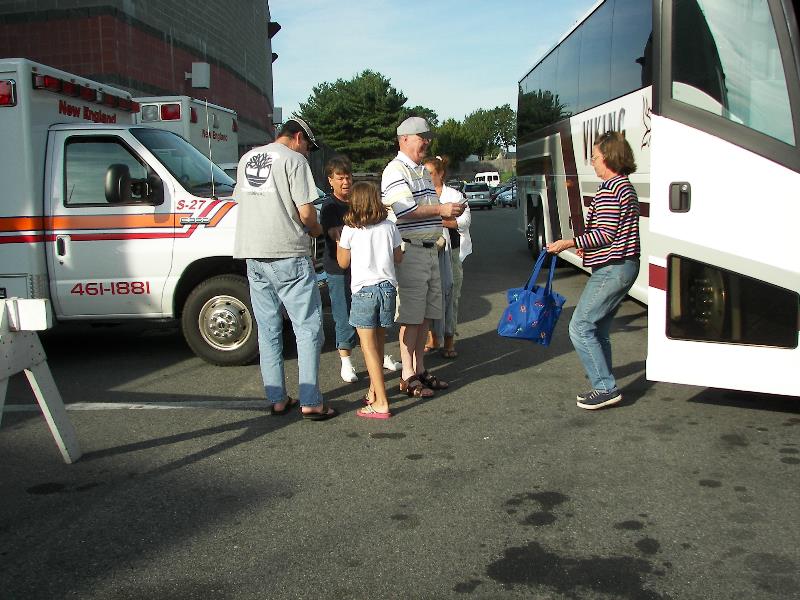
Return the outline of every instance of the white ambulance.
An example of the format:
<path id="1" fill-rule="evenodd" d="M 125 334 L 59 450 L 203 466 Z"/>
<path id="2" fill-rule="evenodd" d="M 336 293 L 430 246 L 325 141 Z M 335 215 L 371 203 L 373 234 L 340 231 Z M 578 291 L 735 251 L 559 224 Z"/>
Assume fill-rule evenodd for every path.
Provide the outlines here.
<path id="1" fill-rule="evenodd" d="M 50 298 L 56 321 L 120 321 L 134 319 L 179 319 L 188 344 L 197 355 L 214 364 L 231 365 L 249 363 L 257 354 L 257 336 L 243 262 L 232 259 L 237 204 L 231 200 L 234 182 L 195 147 L 173 132 L 133 124 L 132 116 L 139 108 L 127 92 L 23 59 L 0 59 L 0 178 L 4 188 L 0 204 L 0 297 Z"/>
<path id="2" fill-rule="evenodd" d="M 237 113 L 230 109 L 186 96 L 163 96 L 161 97 L 139 97 L 132 99 L 140 104 L 140 110 L 134 114 L 134 123 L 153 126 L 175 132 L 183 137 L 218 165 L 239 163 L 238 142 L 238 130 Z"/>

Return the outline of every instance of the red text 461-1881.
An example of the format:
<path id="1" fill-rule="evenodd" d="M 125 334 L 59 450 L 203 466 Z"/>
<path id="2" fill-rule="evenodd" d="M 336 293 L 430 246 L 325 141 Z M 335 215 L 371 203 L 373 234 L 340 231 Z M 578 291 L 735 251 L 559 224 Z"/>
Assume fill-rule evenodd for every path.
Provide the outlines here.
<path id="1" fill-rule="evenodd" d="M 105 282 L 80 282 L 75 284 L 69 293 L 76 295 L 86 295 L 90 296 L 107 295 L 125 295 L 132 294 L 139 295 L 151 293 L 150 281 L 107 281 Z"/>

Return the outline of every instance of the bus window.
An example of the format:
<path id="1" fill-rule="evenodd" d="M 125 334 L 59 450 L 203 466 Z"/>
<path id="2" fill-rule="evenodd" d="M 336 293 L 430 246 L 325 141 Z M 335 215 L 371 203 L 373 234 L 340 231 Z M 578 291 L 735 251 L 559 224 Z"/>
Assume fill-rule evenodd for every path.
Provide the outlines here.
<path id="1" fill-rule="evenodd" d="M 613 97 L 610 93 L 611 69 L 610 61 L 611 57 L 612 29 L 612 10 L 615 3 L 607 2 L 596 10 L 586 22 L 581 25 L 582 32 L 580 52 L 579 97 L 579 111 L 586 110 L 602 103 Z"/>
<path id="2" fill-rule="evenodd" d="M 611 82 L 611 91 L 613 95 L 618 96 L 639 88 L 652 85 L 652 3 L 639 0 L 616 0 L 614 9 L 613 24 L 613 32 L 625 31 L 626 35 L 612 35 Z"/>
<path id="3" fill-rule="evenodd" d="M 672 94 L 674 99 L 708 111 L 792 145 L 795 141 L 786 81 L 776 36 L 768 6 L 763 0 L 737 0 L 738 7 L 733 11 L 728 0 L 675 0 L 673 50 Z"/>

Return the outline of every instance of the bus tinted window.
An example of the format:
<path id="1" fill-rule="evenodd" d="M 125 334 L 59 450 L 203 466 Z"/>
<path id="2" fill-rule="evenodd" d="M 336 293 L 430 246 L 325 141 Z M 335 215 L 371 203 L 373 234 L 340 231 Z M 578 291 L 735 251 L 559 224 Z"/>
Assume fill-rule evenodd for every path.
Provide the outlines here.
<path id="1" fill-rule="evenodd" d="M 611 71 L 612 17 L 614 2 L 607 2 L 601 6 L 581 25 L 579 93 L 578 111 L 582 111 L 602 103 L 613 97 L 610 91 Z"/>
<path id="2" fill-rule="evenodd" d="M 581 32 L 580 27 L 566 39 L 559 48 L 556 89 L 549 90 L 557 97 L 565 117 L 578 112 L 579 75 Z"/>
<path id="3" fill-rule="evenodd" d="M 652 84 L 652 3 L 639 0 L 616 0 L 614 5 L 613 24 L 613 35 L 611 43 L 611 90 L 617 96 Z"/>
<path id="4" fill-rule="evenodd" d="M 546 125 L 589 109 L 652 84 L 652 3 L 645 0 L 608 0 L 602 4 L 549 54 L 520 82 L 518 114 L 518 140 L 523 143 L 527 135 Z"/>
<path id="5" fill-rule="evenodd" d="M 538 90 L 554 92 L 557 88 L 557 71 L 559 50 L 555 49 L 542 61 L 537 69 L 538 77 L 537 83 L 539 84 Z"/>
<path id="6" fill-rule="evenodd" d="M 776 36 L 768 5 L 762 0 L 675 0 L 674 15 L 672 94 L 674 99 L 713 113 L 793 145 L 795 140 L 786 81 Z"/>

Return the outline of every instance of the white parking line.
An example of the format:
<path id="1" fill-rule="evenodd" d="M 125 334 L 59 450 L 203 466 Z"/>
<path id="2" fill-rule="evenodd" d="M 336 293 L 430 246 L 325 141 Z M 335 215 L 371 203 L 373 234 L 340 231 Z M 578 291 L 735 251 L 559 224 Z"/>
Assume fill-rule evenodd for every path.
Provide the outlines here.
<path id="1" fill-rule="evenodd" d="M 81 402 L 64 405 L 68 411 L 120 410 L 160 410 L 183 409 L 229 409 L 233 410 L 248 409 L 257 409 L 268 410 L 269 404 L 264 400 L 246 400 L 236 401 L 212 400 L 201 401 L 173 402 L 116 403 L 88 402 Z M 40 412 L 38 404 L 26 404 L 24 405 L 5 405 L 4 412 Z"/>

